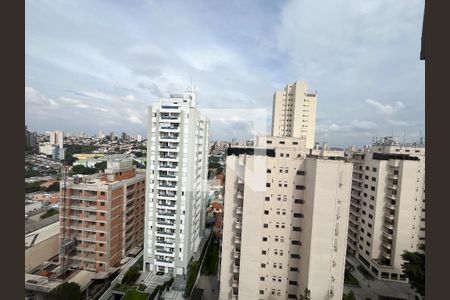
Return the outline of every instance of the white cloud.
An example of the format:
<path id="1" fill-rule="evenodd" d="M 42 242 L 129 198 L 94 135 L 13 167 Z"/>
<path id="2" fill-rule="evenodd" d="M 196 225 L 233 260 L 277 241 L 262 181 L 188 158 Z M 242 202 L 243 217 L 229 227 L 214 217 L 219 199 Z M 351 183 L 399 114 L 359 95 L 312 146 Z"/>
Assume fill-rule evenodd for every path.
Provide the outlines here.
<path id="1" fill-rule="evenodd" d="M 137 98 L 133 95 L 131 94 L 124 97 L 124 99 L 128 101 L 135 101 L 136 99 Z"/>
<path id="2" fill-rule="evenodd" d="M 350 127 L 354 129 L 366 130 L 370 130 L 378 127 L 379 126 L 375 123 L 371 121 L 363 121 L 355 120 L 351 122 Z"/>
<path id="3" fill-rule="evenodd" d="M 394 108 L 390 105 L 387 104 L 385 105 L 375 100 L 369 99 L 367 99 L 366 102 L 367 104 L 379 112 L 383 114 L 387 114 L 388 115 L 393 113 L 394 112 Z"/>

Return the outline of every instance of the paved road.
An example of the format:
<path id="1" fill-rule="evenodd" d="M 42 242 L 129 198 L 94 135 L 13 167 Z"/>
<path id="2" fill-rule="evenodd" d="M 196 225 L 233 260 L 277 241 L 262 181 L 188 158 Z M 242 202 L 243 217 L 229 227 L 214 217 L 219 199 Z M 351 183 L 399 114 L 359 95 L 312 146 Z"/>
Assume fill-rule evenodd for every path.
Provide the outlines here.
<path id="1" fill-rule="evenodd" d="M 44 219 L 40 219 L 40 213 L 39 215 L 35 215 L 31 217 L 27 220 L 25 222 L 25 235 L 39 229 L 49 225 L 58 221 L 59 219 L 59 214 L 54 215 Z"/>
<path id="2" fill-rule="evenodd" d="M 219 298 L 219 286 L 218 277 L 213 275 L 209 276 L 203 275 L 201 275 L 196 286 L 197 288 L 202 289 L 204 290 L 203 295 L 204 299 L 213 300 L 218 300 Z"/>

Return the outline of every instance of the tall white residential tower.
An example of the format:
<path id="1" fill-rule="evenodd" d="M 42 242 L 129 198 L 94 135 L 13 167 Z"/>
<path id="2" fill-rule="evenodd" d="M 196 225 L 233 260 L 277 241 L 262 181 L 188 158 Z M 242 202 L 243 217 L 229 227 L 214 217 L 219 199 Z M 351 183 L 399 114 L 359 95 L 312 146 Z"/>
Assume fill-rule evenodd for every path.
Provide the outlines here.
<path id="1" fill-rule="evenodd" d="M 311 93 L 307 91 L 307 84 L 303 81 L 297 81 L 287 85 L 284 90 L 276 91 L 273 96 L 272 136 L 283 137 L 294 137 L 301 138 L 306 140 L 306 148 L 310 149 L 314 147 L 315 143 L 316 113 L 317 97 L 317 93 Z"/>
<path id="2" fill-rule="evenodd" d="M 144 253 L 144 271 L 157 271 L 177 275 L 186 274 L 188 264 L 193 254 L 197 249 L 204 232 L 207 190 L 208 144 L 209 121 L 196 109 L 197 101 L 195 92 L 185 92 L 184 94 L 170 95 L 170 99 L 163 99 L 149 107 L 148 114 L 147 171 L 146 210 Z"/>

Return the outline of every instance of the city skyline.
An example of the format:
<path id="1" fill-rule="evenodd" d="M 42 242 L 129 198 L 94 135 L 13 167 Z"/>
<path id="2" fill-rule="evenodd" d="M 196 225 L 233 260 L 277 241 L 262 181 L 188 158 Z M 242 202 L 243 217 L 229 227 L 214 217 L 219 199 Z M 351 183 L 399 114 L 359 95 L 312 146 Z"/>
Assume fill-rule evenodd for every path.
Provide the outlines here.
<path id="1" fill-rule="evenodd" d="M 127 2 L 127 5 L 102 1 L 93 3 L 84 2 L 68 3 L 53 1 L 33 1 L 26 5 L 26 84 L 25 88 L 26 120 L 30 128 L 41 132 L 55 127 L 65 131 L 81 131 L 95 133 L 100 127 L 106 132 L 133 132 L 145 136 L 146 108 L 163 95 L 183 91 L 192 79 L 202 104 L 198 109 L 245 108 L 262 108 L 267 110 L 267 123 L 271 124 L 272 93 L 283 88 L 285 83 L 295 80 L 305 80 L 312 91 L 317 91 L 318 99 L 316 136 L 318 141 L 341 147 L 352 144 L 361 145 L 369 143 L 373 136 L 394 135 L 418 138 L 424 131 L 424 64 L 419 59 L 423 6 L 422 1 L 349 3 L 348 7 L 334 2 L 311 3 L 294 1 L 284 1 L 263 6 L 233 2 L 225 4 L 214 1 L 183 3 Z M 211 138 L 218 139 L 245 138 L 251 136 L 249 130 L 242 130 L 245 120 L 225 120 L 211 118 Z"/>

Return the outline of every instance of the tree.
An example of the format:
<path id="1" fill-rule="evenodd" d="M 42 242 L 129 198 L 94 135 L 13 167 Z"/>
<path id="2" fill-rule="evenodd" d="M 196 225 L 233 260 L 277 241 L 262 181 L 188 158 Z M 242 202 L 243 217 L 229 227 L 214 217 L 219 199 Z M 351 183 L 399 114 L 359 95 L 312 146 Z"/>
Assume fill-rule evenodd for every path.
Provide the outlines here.
<path id="1" fill-rule="evenodd" d="M 417 252 L 410 252 L 405 250 L 401 256 L 404 261 L 401 266 L 404 274 L 406 275 L 409 280 L 410 286 L 414 289 L 423 297 L 425 297 L 425 246 L 423 245 L 419 248 L 424 252 L 415 251 Z"/>
<path id="2" fill-rule="evenodd" d="M 86 167 L 82 165 L 76 165 L 72 167 L 72 173 L 75 174 L 80 174 L 87 175 L 97 173 L 97 169 L 96 168 L 92 168 Z"/>
<path id="3" fill-rule="evenodd" d="M 80 287 L 77 283 L 71 282 L 72 283 L 66 282 L 64 282 L 64 283 L 55 288 L 50 294 L 50 295 L 52 299 L 61 300 L 80 300 L 82 297 L 82 295 Z"/>
<path id="4" fill-rule="evenodd" d="M 303 295 L 300 295 L 300 300 L 311 300 L 311 293 L 309 289 L 307 288 L 305 288 L 304 293 Z"/>
<path id="5" fill-rule="evenodd" d="M 105 161 L 101 161 L 103 162 L 99 162 L 94 165 L 95 168 L 100 171 L 104 171 L 105 170 L 107 166 L 107 162 Z"/>
<path id="6" fill-rule="evenodd" d="M 351 291 L 347 294 L 344 294 L 342 299 L 345 300 L 356 300 L 356 297 L 353 291 Z"/>
<path id="7" fill-rule="evenodd" d="M 126 272 L 122 280 L 122 283 L 125 284 L 130 284 L 130 285 L 134 284 L 139 277 L 140 275 L 139 267 L 133 266 Z"/>
<path id="8" fill-rule="evenodd" d="M 49 192 L 56 191 L 60 191 L 60 184 L 58 181 L 53 183 L 48 187 L 47 187 L 46 191 Z"/>

